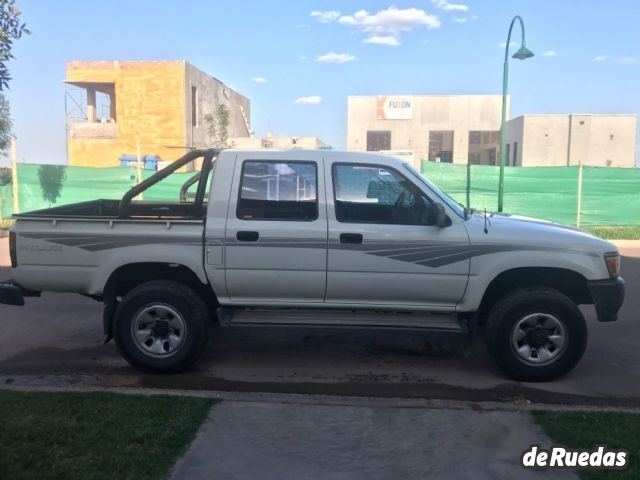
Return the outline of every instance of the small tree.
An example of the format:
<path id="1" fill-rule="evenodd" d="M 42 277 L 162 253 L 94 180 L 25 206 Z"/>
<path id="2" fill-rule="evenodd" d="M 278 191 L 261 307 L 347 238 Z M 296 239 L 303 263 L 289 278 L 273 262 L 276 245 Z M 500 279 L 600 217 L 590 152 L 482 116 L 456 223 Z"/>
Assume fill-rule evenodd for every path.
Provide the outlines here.
<path id="1" fill-rule="evenodd" d="M 66 166 L 58 165 L 41 165 L 38 170 L 38 175 L 42 191 L 43 199 L 49 203 L 49 207 L 57 202 L 62 190 L 63 184 L 66 179 Z"/>
<path id="2" fill-rule="evenodd" d="M 223 104 L 221 104 L 216 107 L 213 114 L 208 114 L 204 117 L 207 128 L 209 139 L 213 147 L 220 148 L 229 148 L 233 146 L 233 142 L 229 142 L 230 110 Z"/>
<path id="3" fill-rule="evenodd" d="M 15 6 L 15 0 L 0 0 L 0 91 L 8 88 L 11 77 L 6 62 L 15 56 L 12 55 L 13 41 L 21 38 L 23 34 L 29 34 L 31 33 L 26 27 L 25 23 L 21 22 L 21 10 Z"/>

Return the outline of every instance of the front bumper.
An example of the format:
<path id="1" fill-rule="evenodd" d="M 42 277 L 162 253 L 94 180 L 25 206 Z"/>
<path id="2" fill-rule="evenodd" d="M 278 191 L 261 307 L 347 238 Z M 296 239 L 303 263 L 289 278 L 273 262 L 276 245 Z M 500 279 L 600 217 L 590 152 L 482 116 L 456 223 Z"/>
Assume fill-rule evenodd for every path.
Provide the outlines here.
<path id="1" fill-rule="evenodd" d="M 610 279 L 593 281 L 588 281 L 587 285 L 592 297 L 594 305 L 596 309 L 598 321 L 603 322 L 611 322 L 617 320 L 618 312 L 624 301 L 625 293 L 625 283 L 622 277 L 618 277 Z"/>

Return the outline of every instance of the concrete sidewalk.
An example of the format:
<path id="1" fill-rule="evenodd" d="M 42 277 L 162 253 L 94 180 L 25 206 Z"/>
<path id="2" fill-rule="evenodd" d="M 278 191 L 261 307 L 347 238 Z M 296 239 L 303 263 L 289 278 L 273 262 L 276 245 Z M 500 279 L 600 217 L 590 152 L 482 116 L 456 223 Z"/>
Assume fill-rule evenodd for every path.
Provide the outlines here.
<path id="1" fill-rule="evenodd" d="M 172 480 L 247 479 L 277 480 L 354 479 L 492 479 L 578 479 L 573 472 L 566 470 L 539 471 L 525 470 L 520 466 L 521 453 L 531 444 L 537 443 L 549 448 L 551 442 L 526 413 L 497 411 L 485 412 L 469 410 L 264 403 L 225 401 L 212 408 L 208 418 L 191 447 L 174 469 Z"/>

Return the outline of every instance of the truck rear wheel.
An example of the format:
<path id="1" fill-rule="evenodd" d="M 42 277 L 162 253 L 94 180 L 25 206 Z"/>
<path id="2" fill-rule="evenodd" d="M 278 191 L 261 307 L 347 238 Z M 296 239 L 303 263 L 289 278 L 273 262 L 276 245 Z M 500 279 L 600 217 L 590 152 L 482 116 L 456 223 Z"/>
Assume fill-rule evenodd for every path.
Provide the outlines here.
<path id="1" fill-rule="evenodd" d="M 116 345 L 123 356 L 131 365 L 146 371 L 156 373 L 173 373 L 186 369 L 198 359 L 206 346 L 209 338 L 211 323 L 207 306 L 199 296 L 189 287 L 179 282 L 167 281 L 151 281 L 138 286 L 128 293 L 120 303 L 115 314 L 114 334 Z"/>
<path id="2" fill-rule="evenodd" d="M 485 340 L 489 352 L 498 366 L 515 380 L 537 382 L 554 380 L 568 373 L 580 360 L 585 350 L 587 342 L 587 326 L 582 314 L 574 302 L 557 290 L 544 287 L 530 287 L 516 290 L 499 299 L 489 313 L 485 328 Z"/>

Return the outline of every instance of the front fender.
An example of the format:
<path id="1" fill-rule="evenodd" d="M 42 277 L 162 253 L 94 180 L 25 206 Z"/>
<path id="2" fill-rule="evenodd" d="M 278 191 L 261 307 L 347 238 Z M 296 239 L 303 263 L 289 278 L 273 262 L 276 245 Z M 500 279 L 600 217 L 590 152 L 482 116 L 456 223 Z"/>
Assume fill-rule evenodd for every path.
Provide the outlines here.
<path id="1" fill-rule="evenodd" d="M 573 250 L 540 246 L 504 246 L 511 250 L 476 256 L 471 259 L 469 280 L 468 287 L 463 298 L 457 305 L 457 310 L 463 312 L 476 311 L 479 307 L 485 292 L 492 281 L 505 271 L 521 268 L 529 268 L 533 267 L 544 268 L 564 269 L 578 273 L 588 280 L 604 279 L 609 277 L 603 257 L 599 254 L 591 251 Z"/>

